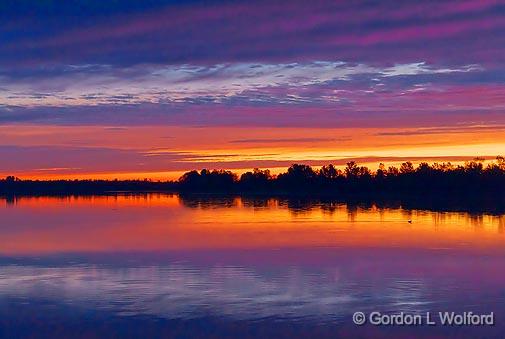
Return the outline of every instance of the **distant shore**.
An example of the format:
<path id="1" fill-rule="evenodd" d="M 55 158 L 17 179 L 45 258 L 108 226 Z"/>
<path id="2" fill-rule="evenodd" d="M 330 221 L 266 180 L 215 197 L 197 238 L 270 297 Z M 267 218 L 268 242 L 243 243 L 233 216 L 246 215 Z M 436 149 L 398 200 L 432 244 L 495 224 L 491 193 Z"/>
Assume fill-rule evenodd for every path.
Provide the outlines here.
<path id="1" fill-rule="evenodd" d="M 467 210 L 488 210 L 498 214 L 505 210 L 505 160 L 501 157 L 497 157 L 497 161 L 484 165 L 480 159 L 468 162 L 463 166 L 453 166 L 449 163 L 433 164 L 422 163 L 416 168 L 409 162 L 403 163 L 400 168 L 380 166 L 375 172 L 351 162 L 343 171 L 329 164 L 316 171 L 309 166 L 294 164 L 286 172 L 273 177 L 269 171 L 256 169 L 238 176 L 230 171 L 217 170 L 188 171 L 177 181 L 125 180 L 21 180 L 12 176 L 0 180 L 0 196 L 8 197 L 55 195 L 59 196 L 72 195 L 120 194 L 137 193 L 177 193 L 183 196 L 203 196 L 236 195 L 263 198 L 268 197 L 281 197 L 293 199 L 320 199 L 359 202 L 373 201 L 378 202 L 400 201 L 404 205 L 414 204 L 415 208 L 425 206 L 429 209 L 443 208 Z"/>

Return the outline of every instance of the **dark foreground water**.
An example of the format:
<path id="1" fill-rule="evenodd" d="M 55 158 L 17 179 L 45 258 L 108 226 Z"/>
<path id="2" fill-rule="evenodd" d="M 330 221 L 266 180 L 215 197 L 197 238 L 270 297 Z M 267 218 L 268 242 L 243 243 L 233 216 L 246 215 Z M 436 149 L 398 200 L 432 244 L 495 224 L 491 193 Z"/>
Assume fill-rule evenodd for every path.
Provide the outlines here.
<path id="1" fill-rule="evenodd" d="M 401 209 L 397 207 L 359 206 L 334 203 L 270 199 L 213 198 L 186 198 L 165 195 L 119 196 L 57 198 L 25 198 L 0 202 L 0 338 L 110 338 L 119 337 L 234 338 L 243 337 L 266 338 L 330 337 L 371 338 L 414 337 L 503 338 L 505 326 L 505 216 Z M 494 325 L 466 326 L 442 326 L 438 312 L 493 314 Z M 370 312 L 392 315 L 420 316 L 424 324 L 413 326 L 378 326 L 370 324 Z M 353 324 L 354 312 L 364 312 L 367 322 L 361 326 Z M 436 325 L 426 325 L 427 312 Z"/>

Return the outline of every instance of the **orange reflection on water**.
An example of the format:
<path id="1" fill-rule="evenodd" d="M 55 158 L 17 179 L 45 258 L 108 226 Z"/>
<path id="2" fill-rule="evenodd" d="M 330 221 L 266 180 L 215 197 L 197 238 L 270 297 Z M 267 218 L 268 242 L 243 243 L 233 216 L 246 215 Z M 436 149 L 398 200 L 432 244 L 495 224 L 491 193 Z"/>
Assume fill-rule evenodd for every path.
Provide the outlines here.
<path id="1" fill-rule="evenodd" d="M 434 212 L 419 210 L 406 210 L 398 208 L 356 207 L 343 204 L 315 203 L 302 204 L 295 201 L 271 199 L 219 198 L 183 198 L 177 195 L 148 194 L 144 195 L 129 195 L 56 198 L 52 197 L 22 198 L 12 201 L 4 201 L 1 207 L 0 242 L 0 254 L 21 254 L 75 252 L 142 251 L 154 251 L 196 249 L 223 249 L 341 247 L 350 248 L 418 248 L 440 250 L 494 251 L 505 248 L 505 216 L 479 215 L 451 212 Z"/>

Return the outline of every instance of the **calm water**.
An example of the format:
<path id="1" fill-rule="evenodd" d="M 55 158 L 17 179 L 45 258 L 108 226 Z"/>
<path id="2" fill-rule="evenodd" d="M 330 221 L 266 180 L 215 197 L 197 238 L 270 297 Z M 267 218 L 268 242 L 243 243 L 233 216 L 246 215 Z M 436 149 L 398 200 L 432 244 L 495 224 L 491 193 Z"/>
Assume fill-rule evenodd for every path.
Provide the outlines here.
<path id="1" fill-rule="evenodd" d="M 177 195 L 151 195 L 56 198 L 23 198 L 15 200 L 0 200 L 0 337 L 12 338 L 35 337 L 134 337 L 258 337 L 262 338 L 295 337 L 469 337 L 503 337 L 505 323 L 505 216 L 401 209 L 400 207 L 352 206 L 346 204 L 270 199 L 211 198 L 182 198 Z M 358 326 L 353 324 L 352 316 L 355 311 L 395 314 L 401 312 L 424 315 L 428 311 L 438 320 L 438 311 L 486 313 L 495 312 L 495 326 Z"/>

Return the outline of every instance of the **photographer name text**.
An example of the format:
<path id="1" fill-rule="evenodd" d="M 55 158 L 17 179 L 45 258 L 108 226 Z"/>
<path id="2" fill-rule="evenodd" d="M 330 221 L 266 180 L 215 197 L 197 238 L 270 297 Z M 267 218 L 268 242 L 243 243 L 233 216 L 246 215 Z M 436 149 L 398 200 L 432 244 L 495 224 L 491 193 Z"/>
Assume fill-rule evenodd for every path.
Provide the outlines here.
<path id="1" fill-rule="evenodd" d="M 420 326 L 424 325 L 433 326 L 493 326 L 495 322 L 494 312 L 486 314 L 478 314 L 471 312 L 427 312 L 423 314 L 411 314 L 402 312 L 395 314 L 389 314 L 378 312 L 371 312 L 367 315 L 362 312 L 355 312 L 353 315 L 353 322 L 357 325 L 371 324 L 377 326 Z"/>

